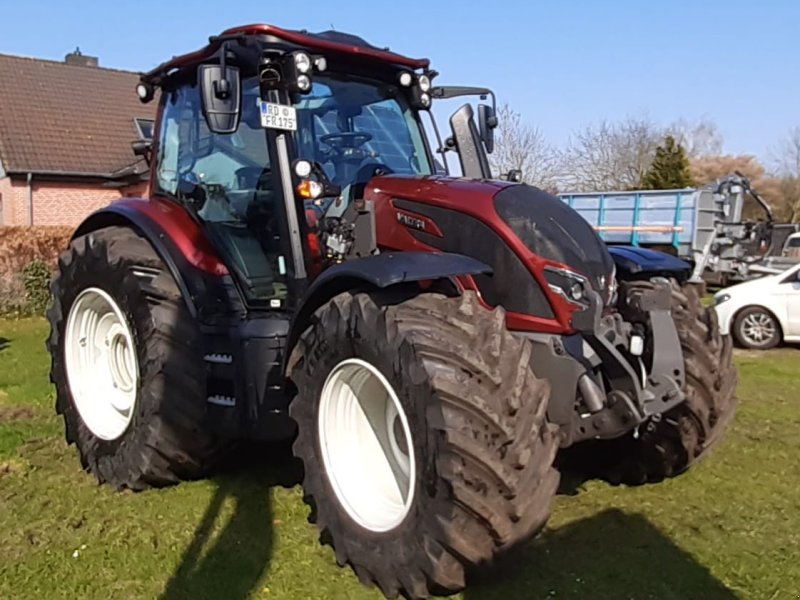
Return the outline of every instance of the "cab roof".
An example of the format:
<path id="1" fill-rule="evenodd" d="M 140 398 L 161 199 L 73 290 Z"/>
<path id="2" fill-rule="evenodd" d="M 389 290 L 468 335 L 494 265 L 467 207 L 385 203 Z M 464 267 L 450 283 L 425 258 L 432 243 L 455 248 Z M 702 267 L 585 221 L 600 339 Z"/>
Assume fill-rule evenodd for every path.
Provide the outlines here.
<path id="1" fill-rule="evenodd" d="M 214 54 L 224 41 L 250 36 L 264 37 L 267 41 L 282 42 L 318 52 L 332 53 L 382 62 L 414 69 L 427 69 L 430 63 L 428 59 L 414 59 L 371 45 L 358 36 L 335 31 L 329 31 L 317 33 L 284 29 L 268 24 L 250 24 L 227 29 L 217 36 L 211 37 L 208 45 L 197 51 L 174 57 L 142 76 L 142 81 L 158 84 L 163 76 L 176 69 L 201 62 Z"/>

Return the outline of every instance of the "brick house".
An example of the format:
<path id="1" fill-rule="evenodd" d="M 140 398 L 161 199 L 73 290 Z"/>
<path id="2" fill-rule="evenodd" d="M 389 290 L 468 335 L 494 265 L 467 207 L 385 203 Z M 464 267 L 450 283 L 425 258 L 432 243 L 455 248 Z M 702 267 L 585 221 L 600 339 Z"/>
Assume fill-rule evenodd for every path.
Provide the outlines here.
<path id="1" fill-rule="evenodd" d="M 61 62 L 0 54 L 0 199 L 0 225 L 75 225 L 91 212 L 121 197 L 143 195 L 146 191 L 146 164 L 132 152 L 131 142 L 151 135 L 155 109 L 154 103 L 141 105 L 134 90 L 139 74 L 100 67 L 96 58 L 83 55 L 77 50 Z"/>

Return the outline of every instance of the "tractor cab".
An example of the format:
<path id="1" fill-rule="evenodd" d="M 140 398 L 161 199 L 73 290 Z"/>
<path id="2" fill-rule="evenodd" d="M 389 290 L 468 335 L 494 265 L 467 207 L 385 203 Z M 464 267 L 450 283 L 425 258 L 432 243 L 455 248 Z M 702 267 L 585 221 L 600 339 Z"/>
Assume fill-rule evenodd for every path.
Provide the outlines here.
<path id="1" fill-rule="evenodd" d="M 162 92 L 153 158 L 151 189 L 154 197 L 182 204 L 192 214 L 229 267 L 250 307 L 284 308 L 302 294 L 305 283 L 329 265 L 341 262 L 348 256 L 366 256 L 375 252 L 375 234 L 354 235 L 355 227 L 370 227 L 371 219 L 362 201 L 366 185 L 377 175 L 428 176 L 435 174 L 435 153 L 470 145 L 474 149 L 460 154 L 485 158 L 478 131 L 468 105 L 453 117 L 454 136 L 443 144 L 429 111 L 434 93 L 444 98 L 443 89 L 431 87 L 436 72 L 429 69 L 428 59 L 410 59 L 370 45 L 360 38 L 336 32 L 313 34 L 283 30 L 269 25 L 253 25 L 225 31 L 199 52 L 177 57 L 142 76 L 137 92 L 143 102 L 152 100 L 158 87 Z M 480 109 L 483 137 L 496 123 L 492 106 Z M 434 149 L 425 132 L 424 119 L 432 123 L 438 141 Z M 463 170 L 474 176 L 489 177 L 488 166 L 474 170 L 468 163 Z"/>

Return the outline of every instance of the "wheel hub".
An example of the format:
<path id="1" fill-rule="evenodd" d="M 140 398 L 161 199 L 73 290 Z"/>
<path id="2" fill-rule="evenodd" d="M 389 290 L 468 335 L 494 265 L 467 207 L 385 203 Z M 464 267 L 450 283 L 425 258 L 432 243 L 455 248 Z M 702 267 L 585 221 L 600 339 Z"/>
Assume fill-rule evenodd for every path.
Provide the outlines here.
<path id="1" fill-rule="evenodd" d="M 64 358 L 68 383 L 73 401 L 82 420 L 94 435 L 105 440 L 113 440 L 119 438 L 130 424 L 135 408 L 138 384 L 138 367 L 131 329 L 121 309 L 109 294 L 99 288 L 88 288 L 80 293 L 73 303 L 66 324 L 64 344 Z"/>
<path id="2" fill-rule="evenodd" d="M 326 474 L 340 505 L 356 523 L 373 532 L 385 532 L 397 527 L 407 516 L 414 496 L 416 472 L 411 432 L 407 417 L 393 387 L 378 369 L 366 361 L 353 358 L 340 362 L 328 375 L 322 389 L 318 418 L 319 441 Z"/>
<path id="3" fill-rule="evenodd" d="M 742 324 L 742 333 L 744 337 L 754 345 L 760 345 L 765 343 L 772 339 L 775 334 L 775 327 L 772 319 L 767 315 L 763 313 L 753 313 L 746 316 Z"/>

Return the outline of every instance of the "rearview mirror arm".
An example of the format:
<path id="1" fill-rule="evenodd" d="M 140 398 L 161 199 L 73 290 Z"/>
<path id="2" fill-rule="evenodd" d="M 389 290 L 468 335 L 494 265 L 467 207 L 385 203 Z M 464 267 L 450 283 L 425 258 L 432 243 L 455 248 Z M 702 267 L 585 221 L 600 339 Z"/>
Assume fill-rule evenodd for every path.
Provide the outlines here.
<path id="1" fill-rule="evenodd" d="M 479 96 L 482 100 L 489 96 L 491 97 L 493 111 L 496 115 L 497 110 L 495 93 L 489 88 L 469 86 L 436 86 L 431 89 L 431 97 L 439 99 L 448 99 L 465 96 Z"/>

